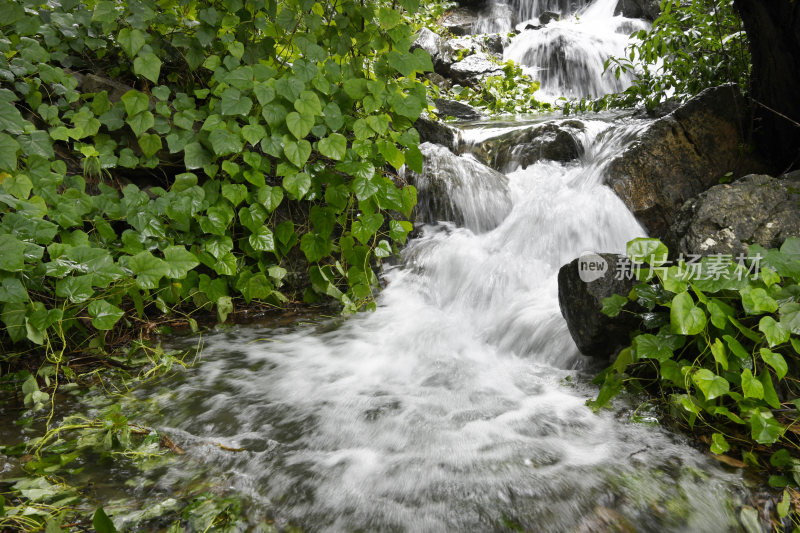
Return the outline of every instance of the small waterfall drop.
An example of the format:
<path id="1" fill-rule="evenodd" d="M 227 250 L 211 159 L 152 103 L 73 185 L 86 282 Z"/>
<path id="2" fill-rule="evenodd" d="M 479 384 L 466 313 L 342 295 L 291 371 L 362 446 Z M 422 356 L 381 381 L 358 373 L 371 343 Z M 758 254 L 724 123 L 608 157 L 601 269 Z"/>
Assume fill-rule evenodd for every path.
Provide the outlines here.
<path id="1" fill-rule="evenodd" d="M 479 33 L 503 33 L 511 31 L 517 26 L 528 22 L 538 24 L 538 17 L 546 12 L 557 13 L 563 17 L 577 12 L 588 4 L 588 0 L 490 0 L 480 15 L 478 26 Z"/>
<path id="2" fill-rule="evenodd" d="M 542 101 L 552 101 L 561 96 L 569 98 L 598 97 L 609 93 L 622 91 L 630 85 L 633 79 L 633 72 L 623 73 L 618 80 L 612 70 L 603 74 L 605 62 L 610 56 L 623 56 L 631 33 L 650 26 L 646 21 L 613 15 L 618 0 L 597 0 L 593 3 L 585 6 L 573 14 L 562 15 L 561 20 L 555 20 L 540 28 L 522 30 L 520 34 L 514 37 L 504 53 L 504 58 L 513 60 L 524 66 L 530 75 L 541 83 Z"/>

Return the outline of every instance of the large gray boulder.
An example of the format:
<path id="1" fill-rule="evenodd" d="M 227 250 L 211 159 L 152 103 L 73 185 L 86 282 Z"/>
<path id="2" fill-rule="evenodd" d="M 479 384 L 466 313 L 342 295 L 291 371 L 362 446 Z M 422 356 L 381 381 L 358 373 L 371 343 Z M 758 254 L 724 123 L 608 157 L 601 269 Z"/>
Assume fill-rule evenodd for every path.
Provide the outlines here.
<path id="1" fill-rule="evenodd" d="M 498 63 L 502 63 L 503 58 L 502 55 L 505 48 L 510 42 L 509 36 L 496 33 L 490 34 L 480 34 L 455 37 L 447 40 L 447 45 L 452 51 L 455 60 L 459 55 L 462 59 L 475 54 L 483 54 Z"/>
<path id="2" fill-rule="evenodd" d="M 483 36 L 477 35 L 468 35 L 451 38 L 447 42 L 448 46 L 450 46 L 456 55 L 459 55 L 463 58 L 476 53 L 490 53 L 484 41 Z"/>
<path id="3" fill-rule="evenodd" d="M 643 19 L 653 22 L 660 14 L 660 0 L 619 0 L 615 9 L 614 15 L 621 15 L 627 18 L 634 18 Z"/>
<path id="4" fill-rule="evenodd" d="M 715 185 L 727 173 L 731 172 L 734 178 L 762 171 L 763 165 L 753 156 L 749 155 L 741 148 L 744 144 L 744 123 L 745 104 L 737 87 L 732 84 L 706 90 L 666 116 L 654 122 L 617 158 L 608 167 L 608 183 L 653 237 L 664 238 L 677 210 L 688 200 Z"/>
<path id="5" fill-rule="evenodd" d="M 496 227 L 506 218 L 512 207 L 508 183 L 506 176 L 480 163 L 470 156 L 457 156 L 445 147 L 429 143 L 423 143 L 419 147 L 423 155 L 423 170 L 421 174 L 406 169 L 405 178 L 418 190 L 418 201 L 416 209 L 416 220 L 420 222 L 435 223 L 442 221 L 452 222 L 459 226 L 465 227 L 477 233 L 488 231 Z"/>
<path id="6" fill-rule="evenodd" d="M 686 202 L 678 212 L 665 240 L 673 254 L 697 254 L 702 255 L 729 254 L 735 256 L 747 253 L 748 245 L 759 244 L 767 249 L 779 247 L 788 236 L 800 237 L 800 171 L 778 178 L 762 175 L 748 175 L 733 183 L 715 186 Z"/>
<path id="7" fill-rule="evenodd" d="M 485 78 L 489 76 L 503 74 L 503 66 L 490 60 L 489 56 L 484 53 L 476 53 L 468 56 L 462 60 L 451 65 L 450 70 L 450 77 L 456 83 L 467 86 L 477 86 Z"/>
<path id="8" fill-rule="evenodd" d="M 472 153 L 480 160 L 493 168 L 503 172 L 509 172 L 521 167 L 526 167 L 540 160 L 549 160 L 563 162 L 568 162 L 580 157 L 584 150 L 579 137 L 584 128 L 584 124 L 577 120 L 566 120 L 568 121 L 549 122 L 509 132 L 487 139 L 471 148 Z"/>
<path id="9" fill-rule="evenodd" d="M 454 35 L 460 36 L 474 34 L 479 19 L 478 10 L 470 7 L 463 6 L 458 7 L 447 13 L 445 13 L 439 21 L 439 25 L 449 31 Z"/>
<path id="10" fill-rule="evenodd" d="M 450 66 L 453 62 L 453 57 L 454 51 L 447 40 L 424 26 L 419 32 L 416 39 L 410 48 L 412 52 L 417 49 L 421 49 L 427 52 L 431 57 L 435 72 L 441 75 L 448 75 Z"/>
<path id="11" fill-rule="evenodd" d="M 624 276 L 617 276 L 615 268 L 619 259 L 625 258 L 616 254 L 593 254 L 592 261 L 588 261 L 586 256 L 576 259 L 560 268 L 558 275 L 558 295 L 561 312 L 566 321 L 570 333 L 578 348 L 584 355 L 602 358 L 611 357 L 630 343 L 629 333 L 639 327 L 639 319 L 630 313 L 622 312 L 616 318 L 611 318 L 602 313 L 603 299 L 618 294 L 627 295 L 637 282 Z M 582 279 L 580 265 L 596 264 L 596 260 L 605 262 L 605 272 L 596 279 L 587 282 Z M 630 301 L 624 309 L 638 311 Z M 590 272 L 584 268 L 584 273 Z"/>
<path id="12" fill-rule="evenodd" d="M 507 36 L 499 33 L 494 33 L 492 34 L 487 34 L 483 36 L 484 44 L 488 52 L 502 56 L 504 50 L 507 45 L 509 40 Z"/>

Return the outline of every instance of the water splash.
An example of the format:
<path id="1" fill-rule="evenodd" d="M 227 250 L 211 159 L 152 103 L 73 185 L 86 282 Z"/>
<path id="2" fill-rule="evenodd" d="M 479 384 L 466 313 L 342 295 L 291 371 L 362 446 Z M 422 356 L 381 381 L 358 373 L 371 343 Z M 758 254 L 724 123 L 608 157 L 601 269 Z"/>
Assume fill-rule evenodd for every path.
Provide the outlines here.
<path id="1" fill-rule="evenodd" d="M 622 91 L 632 84 L 634 72 L 622 73 L 619 80 L 611 70 L 603 74 L 606 60 L 610 57 L 624 55 L 630 33 L 650 27 L 647 22 L 613 15 L 618 0 L 598 0 L 579 11 L 576 15 L 564 17 L 558 21 L 553 21 L 543 28 L 524 30 L 514 38 L 504 53 L 504 59 L 510 59 L 526 67 L 529 74 L 541 82 L 542 101 L 552 101 L 561 96 L 569 98 L 598 97 L 609 93 Z"/>
<path id="2" fill-rule="evenodd" d="M 435 223 L 441 220 L 450 221 L 479 233 L 495 228 L 508 214 L 511 208 L 507 177 L 484 166 L 469 154 L 457 156 L 445 147 L 430 143 L 424 143 L 419 146 L 424 157 L 423 174 L 403 170 L 402 174 L 418 189 L 417 220 L 421 222 Z"/>

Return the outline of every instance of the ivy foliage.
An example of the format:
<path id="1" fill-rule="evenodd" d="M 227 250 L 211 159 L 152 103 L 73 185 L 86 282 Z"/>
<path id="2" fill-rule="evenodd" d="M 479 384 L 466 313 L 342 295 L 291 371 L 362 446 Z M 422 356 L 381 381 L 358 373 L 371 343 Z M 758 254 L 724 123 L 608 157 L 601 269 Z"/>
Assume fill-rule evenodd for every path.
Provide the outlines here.
<path id="1" fill-rule="evenodd" d="M 425 51 L 409 51 L 414 31 L 403 17 L 418 10 L 418 0 L 401 0 L 395 4 L 341 0 L 54 0 L 0 0 L 0 250 L 0 297 L 3 353 L 19 352 L 17 342 L 45 346 L 54 361 L 97 335 L 165 313 L 180 313 L 193 324 L 196 310 L 215 309 L 223 322 L 238 300 L 280 306 L 305 287 L 305 299 L 334 298 L 349 312 L 374 305 L 372 294 L 378 282 L 374 267 L 406 240 L 417 192 L 395 175 L 403 164 L 421 171 L 422 159 L 413 122 L 428 107 L 426 89 L 416 76 L 433 68 Z"/>
<path id="2" fill-rule="evenodd" d="M 536 98 L 535 94 L 540 88 L 540 83 L 524 73 L 521 67 L 511 60 L 502 63 L 502 74 L 491 75 L 480 81 L 479 85 L 474 88 L 455 85 L 446 92 L 447 96 L 455 100 L 465 102 L 492 115 L 511 114 L 521 114 L 551 110 L 551 105 Z"/>
<path id="3" fill-rule="evenodd" d="M 735 448 L 740 450 L 745 463 L 757 465 L 763 452 L 772 453 L 768 464 L 778 472 L 769 479 L 774 486 L 800 485 L 800 460 L 795 458 L 800 445 L 795 431 L 800 415 L 800 391 L 797 380 L 800 368 L 800 239 L 789 237 L 780 249 L 766 250 L 756 244 L 749 248 L 750 262 L 743 264 L 728 256 L 711 256 L 689 265 L 682 261 L 666 267 L 668 249 L 657 239 L 636 239 L 628 243 L 627 255 L 634 264 L 640 281 L 628 295 L 615 295 L 604 300 L 603 312 L 611 317 L 632 312 L 630 302 L 636 302 L 643 328 L 633 334 L 631 344 L 619 353 L 614 363 L 598 377 L 602 386 L 597 399 L 589 403 L 595 408 L 603 407 L 625 386 L 658 388 L 674 414 L 694 428 L 709 430 L 711 451 L 719 455 Z"/>
<path id="4" fill-rule="evenodd" d="M 661 14 L 654 22 L 650 30 L 641 30 L 631 35 L 631 44 L 627 47 L 625 56 L 609 58 L 604 68 L 614 72 L 618 79 L 623 72 L 634 72 L 636 77 L 632 85 L 622 93 L 607 95 L 597 100 L 576 102 L 565 108 L 581 111 L 589 109 L 597 111 L 611 107 L 630 107 L 640 104 L 651 110 L 668 99 L 683 102 L 707 88 L 734 81 L 743 89 L 749 87 L 751 65 L 747 35 L 731 0 L 661 0 Z"/>

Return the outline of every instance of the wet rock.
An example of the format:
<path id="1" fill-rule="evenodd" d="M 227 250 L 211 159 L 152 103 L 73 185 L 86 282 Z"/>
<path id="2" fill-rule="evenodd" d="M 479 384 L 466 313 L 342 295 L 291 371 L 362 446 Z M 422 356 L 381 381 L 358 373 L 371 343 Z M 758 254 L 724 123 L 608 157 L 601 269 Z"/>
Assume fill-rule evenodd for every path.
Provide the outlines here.
<path id="1" fill-rule="evenodd" d="M 558 276 L 558 293 L 561 312 L 567 323 L 569 331 L 579 350 L 585 355 L 604 358 L 613 356 L 622 348 L 630 343 L 629 333 L 638 327 L 638 319 L 629 313 L 623 313 L 612 319 L 601 312 L 603 299 L 618 294 L 627 295 L 637 282 L 630 279 L 617 279 L 616 268 L 617 262 L 625 257 L 614 254 L 598 254 L 593 256 L 595 262 L 579 258 L 560 268 Z M 604 274 L 588 283 L 582 280 L 579 265 L 596 264 L 599 259 L 606 265 Z M 629 302 L 628 306 L 636 305 Z"/>
<path id="2" fill-rule="evenodd" d="M 615 509 L 598 505 L 591 513 L 583 518 L 574 533 L 598 533 L 603 532 L 628 533 L 632 533 L 636 532 L 638 528 L 628 519 Z"/>
<path id="3" fill-rule="evenodd" d="M 424 26 L 420 31 L 410 50 L 421 49 L 427 52 L 431 57 L 435 72 L 445 76 L 449 71 L 450 66 L 453 62 L 453 48 L 449 45 L 448 41 Z"/>
<path id="4" fill-rule="evenodd" d="M 619 0 L 615 9 L 614 15 L 621 15 L 627 18 L 634 18 L 643 19 L 653 22 L 660 14 L 660 0 Z"/>
<path id="5" fill-rule="evenodd" d="M 541 25 L 546 25 L 553 21 L 557 21 L 561 19 L 560 13 L 552 11 L 546 11 L 539 15 L 539 21 Z"/>
<path id="6" fill-rule="evenodd" d="M 635 21 L 627 20 L 618 24 L 615 30 L 615 33 L 626 35 L 630 35 L 632 33 L 641 29 L 644 29 Z"/>
<path id="7" fill-rule="evenodd" d="M 502 49 L 497 53 L 497 48 L 504 48 L 507 43 L 507 39 L 497 34 L 483 34 L 481 35 L 472 35 L 457 37 L 449 40 L 448 44 L 456 54 L 463 58 L 475 54 L 483 54 L 500 62 L 502 61 Z M 499 45 L 493 37 L 499 37 Z"/>
<path id="8" fill-rule="evenodd" d="M 583 147 L 579 140 L 579 136 L 585 126 L 577 119 L 558 122 L 550 122 L 510 132 L 484 140 L 481 144 L 474 146 L 471 150 L 478 159 L 493 168 L 505 172 L 513 171 L 517 168 L 526 167 L 540 160 L 549 160 L 567 162 L 578 158 L 583 152 Z"/>
<path id="9" fill-rule="evenodd" d="M 440 117 L 453 117 L 460 120 L 476 120 L 484 116 L 477 109 L 470 105 L 461 102 L 439 98 L 435 100 L 436 112 Z"/>
<path id="10" fill-rule="evenodd" d="M 454 35 L 460 36 L 473 34 L 478 21 L 478 10 L 468 7 L 459 7 L 443 15 L 439 22 L 440 25 Z"/>
<path id="11" fill-rule="evenodd" d="M 451 66 L 450 71 L 450 76 L 453 81 L 462 85 L 474 86 L 479 84 L 482 79 L 488 76 L 503 74 L 502 66 L 490 60 L 486 54 L 482 53 L 477 53 L 467 57 Z"/>
<path id="12" fill-rule="evenodd" d="M 673 99 L 669 99 L 658 104 L 651 109 L 643 108 L 638 109 L 634 115 L 635 118 L 661 118 L 666 116 L 673 112 L 680 107 L 680 103 Z"/>
<path id="13" fill-rule="evenodd" d="M 70 72 L 78 82 L 78 89 L 83 93 L 99 93 L 103 91 L 107 92 L 110 101 L 114 103 L 120 100 L 125 93 L 133 89 L 133 87 L 120 83 L 112 79 L 102 76 L 94 74 L 84 74 L 76 72 Z"/>
<path id="14" fill-rule="evenodd" d="M 788 236 L 800 237 L 800 171 L 778 178 L 762 175 L 748 175 L 733 183 L 714 186 L 698 196 L 686 202 L 678 212 L 665 240 L 673 254 L 698 254 L 702 255 L 725 254 L 736 256 L 747 252 L 748 244 L 759 244 L 767 249 L 779 247 Z"/>
<path id="15" fill-rule="evenodd" d="M 654 122 L 618 157 L 608 165 L 608 183 L 653 237 L 664 238 L 676 212 L 686 201 L 717 184 L 726 173 L 732 172 L 734 178 L 762 171 L 763 164 L 740 148 L 744 143 L 742 118 L 745 114 L 745 104 L 737 88 L 731 84 L 706 90 L 668 115 Z"/>
<path id="16" fill-rule="evenodd" d="M 431 57 L 435 73 L 448 80 L 444 83 L 450 83 L 451 68 L 459 56 L 465 60 L 476 54 L 481 54 L 485 57 L 494 56 L 497 62 L 501 62 L 503 50 L 508 41 L 507 37 L 499 34 L 475 35 L 469 35 L 446 39 L 424 27 L 419 33 L 411 48 L 412 51 L 417 48 L 425 50 Z M 467 66 L 476 59 L 466 62 Z M 442 85 L 441 80 L 436 85 Z"/>
<path id="17" fill-rule="evenodd" d="M 452 82 L 447 78 L 435 72 L 425 74 L 425 77 L 432 83 L 436 85 L 440 88 L 446 90 L 452 88 Z"/>
<path id="18" fill-rule="evenodd" d="M 512 208 L 507 177 L 480 163 L 470 156 L 457 156 L 445 147 L 429 143 L 424 143 L 419 146 L 424 156 L 423 171 L 420 175 L 412 171 L 406 171 L 406 179 L 418 189 L 418 201 L 416 209 L 416 218 L 418 222 L 435 223 L 441 221 L 449 221 L 477 232 L 484 232 L 493 229 L 503 221 Z"/>
<path id="19" fill-rule="evenodd" d="M 502 55 L 507 44 L 507 38 L 499 33 L 493 34 L 488 34 L 484 36 L 484 44 L 486 48 L 489 52 L 493 54 Z"/>
<path id="20" fill-rule="evenodd" d="M 448 125 L 441 121 L 435 121 L 426 116 L 420 116 L 417 120 L 414 125 L 419 134 L 421 142 L 437 144 L 446 147 L 455 153 L 458 142 L 458 130 Z"/>
<path id="21" fill-rule="evenodd" d="M 488 0 L 458 0 L 456 3 L 460 6 L 470 8 L 474 10 L 480 10 L 486 8 L 489 4 Z"/>

